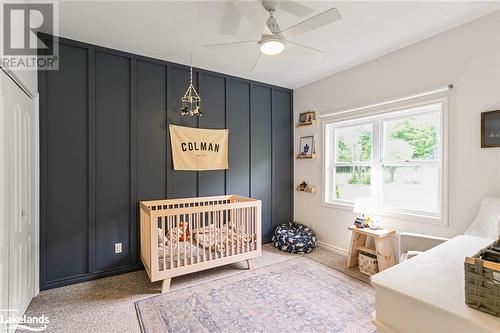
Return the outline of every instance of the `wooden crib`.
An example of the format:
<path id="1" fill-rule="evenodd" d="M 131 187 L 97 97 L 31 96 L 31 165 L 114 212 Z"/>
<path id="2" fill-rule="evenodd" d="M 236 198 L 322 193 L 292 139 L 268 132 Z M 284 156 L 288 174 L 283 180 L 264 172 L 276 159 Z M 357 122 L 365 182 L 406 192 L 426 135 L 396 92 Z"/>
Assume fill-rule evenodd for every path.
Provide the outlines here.
<path id="1" fill-rule="evenodd" d="M 251 270 L 253 263 L 252 259 L 261 255 L 261 201 L 236 195 L 217 196 L 164 200 L 140 201 L 140 223 L 141 257 L 146 271 L 152 282 L 163 280 L 162 289 L 163 294 L 169 290 L 171 278 L 198 271 L 245 260 Z"/>

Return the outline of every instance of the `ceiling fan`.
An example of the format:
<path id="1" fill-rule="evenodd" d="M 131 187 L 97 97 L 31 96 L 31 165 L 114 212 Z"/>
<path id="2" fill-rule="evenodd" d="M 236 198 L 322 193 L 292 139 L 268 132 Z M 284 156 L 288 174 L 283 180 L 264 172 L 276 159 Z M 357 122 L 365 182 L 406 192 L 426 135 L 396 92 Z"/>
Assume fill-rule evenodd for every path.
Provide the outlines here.
<path id="1" fill-rule="evenodd" d="M 252 67 L 252 72 L 256 68 L 262 54 L 267 55 L 279 55 L 285 48 L 287 43 L 302 47 L 317 53 L 326 54 L 324 51 L 302 44 L 289 40 L 292 38 L 342 19 L 337 9 L 333 7 L 285 29 L 281 29 L 274 15 L 277 9 L 283 10 L 299 17 L 306 17 L 314 13 L 314 10 L 295 1 L 246 0 L 229 0 L 226 6 L 226 8 L 221 26 L 221 32 L 225 34 L 236 35 L 243 14 L 261 34 L 261 38 L 257 40 L 212 44 L 205 45 L 206 48 L 212 48 L 229 47 L 250 44 L 257 44 L 260 48 L 260 52 Z"/>

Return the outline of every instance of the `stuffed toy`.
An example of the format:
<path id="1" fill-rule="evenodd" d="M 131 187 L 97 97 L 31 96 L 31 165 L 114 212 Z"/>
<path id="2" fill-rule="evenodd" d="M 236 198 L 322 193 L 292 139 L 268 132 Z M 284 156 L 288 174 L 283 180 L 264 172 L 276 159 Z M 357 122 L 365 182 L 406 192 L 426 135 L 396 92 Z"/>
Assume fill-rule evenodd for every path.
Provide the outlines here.
<path id="1" fill-rule="evenodd" d="M 180 222 L 179 225 L 178 231 L 179 237 L 179 241 L 184 242 L 182 241 L 186 241 L 189 238 L 190 234 L 188 226 L 189 225 L 185 222 Z"/>

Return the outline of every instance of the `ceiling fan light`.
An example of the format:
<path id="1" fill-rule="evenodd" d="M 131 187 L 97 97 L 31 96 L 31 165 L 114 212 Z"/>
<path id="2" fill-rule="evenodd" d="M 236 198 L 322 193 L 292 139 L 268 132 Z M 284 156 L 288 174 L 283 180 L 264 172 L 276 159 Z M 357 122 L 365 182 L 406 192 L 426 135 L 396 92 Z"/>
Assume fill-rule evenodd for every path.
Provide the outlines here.
<path id="1" fill-rule="evenodd" d="M 284 43 L 280 40 L 274 39 L 270 39 L 262 42 L 260 46 L 260 50 L 263 54 L 268 55 L 276 55 L 280 53 L 284 50 Z"/>

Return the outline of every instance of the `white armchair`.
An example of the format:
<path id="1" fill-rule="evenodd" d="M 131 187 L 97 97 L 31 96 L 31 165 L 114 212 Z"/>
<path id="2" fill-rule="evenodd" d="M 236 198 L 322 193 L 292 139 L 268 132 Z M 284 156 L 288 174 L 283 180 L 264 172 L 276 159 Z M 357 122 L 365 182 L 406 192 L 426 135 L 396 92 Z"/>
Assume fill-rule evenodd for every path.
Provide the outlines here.
<path id="1" fill-rule="evenodd" d="M 500 198 L 492 197 L 487 197 L 482 200 L 479 212 L 469 228 L 467 230 L 465 234 L 484 238 L 497 239 L 500 234 Z M 418 234 L 402 232 L 400 235 L 400 262 L 407 260 L 448 240 L 447 238 L 444 238 Z"/>
<path id="2" fill-rule="evenodd" d="M 412 233 L 402 232 L 399 239 L 400 257 L 400 262 L 404 261 L 413 257 L 434 247 L 448 240 L 448 238 L 443 238 L 420 234 Z"/>

